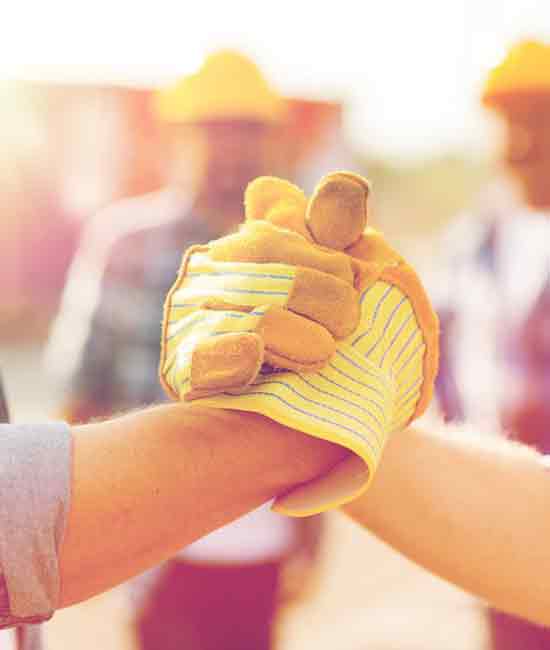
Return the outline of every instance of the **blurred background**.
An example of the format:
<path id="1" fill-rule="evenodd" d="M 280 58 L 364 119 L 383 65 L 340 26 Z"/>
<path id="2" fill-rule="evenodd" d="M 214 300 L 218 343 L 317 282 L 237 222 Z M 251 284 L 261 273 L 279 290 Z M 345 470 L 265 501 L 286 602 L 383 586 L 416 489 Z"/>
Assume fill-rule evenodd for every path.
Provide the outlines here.
<path id="1" fill-rule="evenodd" d="M 271 5 L 247 2 L 178 4 L 161 0 L 132 6 L 122 3 L 36 5 L 23 2 L 8 8 L 0 48 L 0 265 L 2 273 L 0 312 L 0 363 L 14 419 L 31 421 L 60 415 L 77 419 L 148 401 L 150 397 L 80 410 L 80 393 L 66 404 L 67 371 L 61 381 L 56 370 L 60 357 L 74 368 L 79 362 L 69 339 L 80 337 L 80 325 L 61 316 L 72 298 L 62 298 L 69 277 L 78 275 L 81 301 L 97 301 L 98 288 L 88 287 L 78 251 L 93 237 L 112 241 L 113 223 L 125 209 L 119 201 L 142 195 L 155 196 L 173 183 L 173 135 L 159 117 L 157 94 L 200 70 L 206 56 L 220 48 L 230 48 L 253 60 L 286 106 L 277 131 L 272 167 L 310 191 L 323 173 L 343 167 L 365 175 L 372 181 L 371 221 L 418 266 L 436 300 L 443 294 L 437 266 L 442 238 L 457 215 L 477 209 L 501 175 L 499 160 L 503 149 L 504 126 L 481 106 L 482 89 L 489 70 L 501 61 L 509 47 L 522 38 L 550 39 L 550 5 L 542 0 L 440 3 L 434 0 L 323 4 L 279 2 Z M 276 626 L 277 649 L 296 650 L 303 648 L 454 650 L 480 650 L 490 646 L 489 630 L 483 605 L 409 563 L 335 513 L 327 518 L 316 541 L 314 579 L 308 589 L 282 603 Z M 45 626 L 47 648 L 169 648 L 166 644 L 146 646 L 136 630 L 133 602 L 124 587 L 58 614 Z M 147 210 L 147 228 L 163 221 L 164 215 Z M 196 185 L 188 180 L 188 193 L 192 202 Z M 148 249 L 147 256 L 163 255 L 163 251 Z M 87 247 L 88 257 L 103 248 Z M 216 134 L 207 145 L 216 150 Z"/>

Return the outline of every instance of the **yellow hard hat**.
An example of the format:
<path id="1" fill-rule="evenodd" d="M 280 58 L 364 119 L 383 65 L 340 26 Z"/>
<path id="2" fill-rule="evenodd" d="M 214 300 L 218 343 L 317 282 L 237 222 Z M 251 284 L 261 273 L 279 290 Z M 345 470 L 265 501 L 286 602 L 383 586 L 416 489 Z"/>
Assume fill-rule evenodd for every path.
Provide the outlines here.
<path id="1" fill-rule="evenodd" d="M 539 41 L 530 40 L 518 43 L 510 49 L 504 60 L 496 67 L 492 69 L 487 79 L 482 97 L 484 102 L 489 105 L 497 105 L 502 101 L 512 96 L 529 95 L 527 96 L 550 95 L 550 45 Z"/>
<path id="2" fill-rule="evenodd" d="M 220 120 L 249 120 L 265 122 L 275 122 L 281 119 L 285 108 L 283 99 L 272 89 L 254 62 L 239 52 L 228 50 L 220 50 L 208 56 L 197 73 L 184 78 L 171 87 L 157 91 L 154 97 L 154 110 L 157 118 L 161 121 L 172 123 L 195 123 Z"/>

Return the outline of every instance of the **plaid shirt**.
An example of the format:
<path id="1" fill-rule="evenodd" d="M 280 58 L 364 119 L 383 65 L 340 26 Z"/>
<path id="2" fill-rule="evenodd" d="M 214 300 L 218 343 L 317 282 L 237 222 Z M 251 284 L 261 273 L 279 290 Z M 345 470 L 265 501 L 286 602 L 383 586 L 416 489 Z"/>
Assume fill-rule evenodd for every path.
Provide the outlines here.
<path id="1" fill-rule="evenodd" d="M 437 396 L 448 419 L 460 420 L 464 418 L 474 423 L 492 426 L 509 425 L 508 414 L 512 412 L 524 414 L 523 423 L 513 422 L 511 429 L 522 429 L 522 437 L 530 434 L 544 451 L 550 451 L 550 238 L 550 219 L 548 215 L 531 212 L 525 208 L 515 207 L 507 211 L 463 217 L 453 225 L 446 235 L 442 249 L 448 268 L 444 299 L 439 304 L 442 321 L 441 365 L 438 379 Z M 540 426 L 547 431 L 538 436 L 533 429 Z"/>
<path id="2" fill-rule="evenodd" d="M 157 375 L 160 346 L 160 330 L 164 298 L 177 274 L 183 251 L 192 244 L 204 243 L 221 235 L 193 215 L 187 202 L 169 189 L 161 192 L 120 202 L 98 218 L 86 233 L 70 273 L 60 312 L 54 324 L 46 354 L 47 366 L 64 380 L 63 394 L 68 396 L 64 414 L 69 420 L 82 420 L 166 399 Z"/>

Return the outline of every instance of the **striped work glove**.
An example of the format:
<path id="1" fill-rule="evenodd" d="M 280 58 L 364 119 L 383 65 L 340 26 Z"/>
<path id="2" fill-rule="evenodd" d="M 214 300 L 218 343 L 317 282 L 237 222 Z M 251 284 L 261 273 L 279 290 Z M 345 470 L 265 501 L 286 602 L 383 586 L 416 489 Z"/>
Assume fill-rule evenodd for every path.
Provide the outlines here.
<path id="1" fill-rule="evenodd" d="M 245 193 L 246 221 L 237 233 L 187 251 L 179 274 L 165 302 L 160 377 L 167 392 L 176 399 L 200 399 L 203 405 L 261 413 L 283 424 L 350 449 L 355 453 L 325 476 L 297 488 L 277 500 L 275 510 L 294 516 L 308 516 L 353 500 L 368 488 L 389 433 L 402 428 L 425 411 L 431 397 L 438 359 L 438 323 L 415 271 L 387 245 L 380 233 L 366 227 L 368 184 L 361 176 L 340 171 L 322 179 L 309 201 L 298 187 L 278 178 L 262 177 L 252 182 Z"/>

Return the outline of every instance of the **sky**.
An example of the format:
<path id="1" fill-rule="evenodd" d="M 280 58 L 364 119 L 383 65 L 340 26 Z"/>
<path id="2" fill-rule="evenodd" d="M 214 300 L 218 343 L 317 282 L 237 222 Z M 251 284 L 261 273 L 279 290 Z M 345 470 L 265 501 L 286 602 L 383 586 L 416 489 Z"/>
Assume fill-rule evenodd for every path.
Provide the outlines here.
<path id="1" fill-rule="evenodd" d="M 486 154 L 493 140 L 486 135 L 498 127 L 478 106 L 482 78 L 510 44 L 523 37 L 550 39 L 550 0 L 387 0 L 355 2 L 344 0 L 334 3 L 280 0 L 276 3 L 235 0 L 228 2 L 170 2 L 163 0 L 130 3 L 125 0 L 39 3 L 22 0 L 9 8 L 3 18 L 3 33 L 0 45 L 0 78 L 16 77 L 86 81 L 112 81 L 156 86 L 195 70 L 206 52 L 217 47 L 235 46 L 255 57 L 276 87 L 288 94 L 341 100 L 346 103 L 346 130 L 355 147 L 373 154 L 405 159 L 436 155 L 451 149 L 469 154 Z"/>

